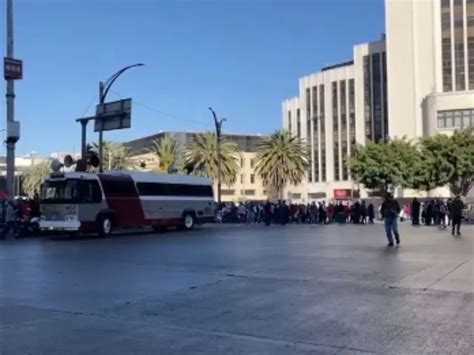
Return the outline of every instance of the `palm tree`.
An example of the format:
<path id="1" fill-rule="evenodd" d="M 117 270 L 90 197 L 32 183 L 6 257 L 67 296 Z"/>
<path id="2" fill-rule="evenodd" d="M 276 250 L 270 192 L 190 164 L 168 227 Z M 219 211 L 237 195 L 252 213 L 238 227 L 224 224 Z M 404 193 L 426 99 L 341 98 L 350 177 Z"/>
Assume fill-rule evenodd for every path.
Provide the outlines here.
<path id="1" fill-rule="evenodd" d="M 263 139 L 259 145 L 256 160 L 255 170 L 267 187 L 274 187 L 277 191 L 280 198 L 282 197 L 282 192 L 285 185 L 289 183 L 293 184 L 297 184 L 301 182 L 309 166 L 308 155 L 306 148 L 297 136 L 292 136 L 290 132 L 281 130 L 275 132 L 268 137 Z"/>
<path id="2" fill-rule="evenodd" d="M 39 191 L 44 180 L 51 172 L 50 161 L 46 161 L 26 168 L 22 174 L 22 183 L 23 189 L 26 194 L 31 197 L 37 192 Z"/>
<path id="3" fill-rule="evenodd" d="M 123 169 L 130 167 L 131 163 L 129 159 L 129 152 L 123 143 L 114 141 L 108 141 L 104 140 L 103 143 L 103 164 L 104 170 Z M 95 150 L 98 154 L 99 150 L 99 147 L 97 143 L 93 143 L 92 150 Z"/>
<path id="4" fill-rule="evenodd" d="M 178 145 L 176 141 L 170 136 L 164 136 L 163 138 L 157 139 L 152 142 L 152 148 L 148 150 L 157 156 L 158 160 L 158 166 L 155 170 L 164 172 L 168 172 L 171 167 L 177 167 L 180 154 L 180 150 Z"/>
<path id="5" fill-rule="evenodd" d="M 207 132 L 205 133 L 196 135 L 193 142 L 188 145 L 185 156 L 185 163 L 187 167 L 192 166 L 194 173 L 206 176 L 216 181 L 218 173 L 217 138 L 215 132 Z M 239 170 L 238 157 L 238 145 L 234 142 L 221 138 L 220 150 L 222 181 L 227 185 L 231 185 L 235 183 L 237 174 Z"/>

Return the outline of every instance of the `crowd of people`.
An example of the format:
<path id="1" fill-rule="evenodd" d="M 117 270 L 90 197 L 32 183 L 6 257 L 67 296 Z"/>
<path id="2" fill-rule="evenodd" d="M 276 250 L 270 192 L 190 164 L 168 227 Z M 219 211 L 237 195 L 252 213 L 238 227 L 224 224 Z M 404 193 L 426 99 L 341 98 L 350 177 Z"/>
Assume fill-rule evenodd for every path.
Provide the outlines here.
<path id="1" fill-rule="evenodd" d="M 441 199 L 435 199 L 422 203 L 416 198 L 414 198 L 412 203 L 406 206 L 408 209 L 407 214 L 411 217 L 412 225 L 418 225 L 423 224 L 428 226 L 435 225 L 445 228 L 449 225 L 452 226 L 452 235 L 456 234 L 460 235 L 460 226 L 462 218 L 462 213 L 465 206 L 459 196 L 454 199 L 443 200 Z"/>
<path id="2" fill-rule="evenodd" d="M 329 202 L 322 201 L 305 204 L 288 204 L 283 200 L 276 203 L 268 202 L 247 202 L 238 204 L 232 203 L 222 203 L 217 209 L 216 222 L 221 223 L 246 223 L 285 224 L 291 223 L 308 224 L 348 223 L 359 224 L 374 223 L 375 218 L 386 219 L 383 203 L 376 208 L 374 204 L 363 201 L 357 201 L 353 203 L 349 201 Z M 459 197 L 452 199 L 444 200 L 439 198 L 422 202 L 415 198 L 409 203 L 399 206 L 395 214 L 392 208 L 390 215 L 401 221 L 410 220 L 413 225 L 433 225 L 445 228 L 449 225 L 453 227 L 452 234 L 460 234 L 460 225 L 462 217 L 463 203 Z"/>
<path id="3" fill-rule="evenodd" d="M 8 235 L 12 235 L 14 238 L 18 238 L 30 232 L 36 232 L 39 227 L 35 221 L 35 219 L 39 219 L 40 215 L 40 210 L 39 199 L 36 194 L 34 199 L 23 198 L 18 198 L 14 200 L 7 200 L 1 201 L 2 207 L 2 229 L 0 235 L 0 239 L 5 239 Z"/>
<path id="4" fill-rule="evenodd" d="M 356 224 L 374 223 L 375 213 L 373 204 L 366 204 L 366 201 L 351 203 L 344 203 L 340 202 L 336 203 L 331 202 L 327 204 L 323 201 L 317 203 L 315 202 L 308 204 L 287 204 L 285 200 L 274 203 L 268 201 L 264 203 L 260 202 L 248 202 L 237 205 L 231 202 L 222 204 L 218 207 L 216 219 L 218 223 L 264 223 L 268 225 L 272 223 L 277 224 L 297 223 L 302 224 L 313 224 L 344 223 L 348 222 Z"/>

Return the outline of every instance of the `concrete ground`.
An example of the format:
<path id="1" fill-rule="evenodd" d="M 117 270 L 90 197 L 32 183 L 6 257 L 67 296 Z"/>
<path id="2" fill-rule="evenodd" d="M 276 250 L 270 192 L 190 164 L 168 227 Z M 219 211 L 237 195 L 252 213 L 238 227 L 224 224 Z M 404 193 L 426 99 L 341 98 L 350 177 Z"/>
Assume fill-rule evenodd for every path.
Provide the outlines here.
<path id="1" fill-rule="evenodd" d="M 0 241 L 0 354 L 304 354 L 355 354 L 372 353 L 395 354 L 474 354 L 474 226 L 465 227 L 463 237 L 454 237 L 434 227 L 402 226 L 402 246 L 386 249 L 381 225 L 361 226 L 246 226 L 221 225 L 203 227 L 196 231 L 118 236 L 107 239 L 56 241 L 45 239 L 29 239 L 17 241 Z"/>

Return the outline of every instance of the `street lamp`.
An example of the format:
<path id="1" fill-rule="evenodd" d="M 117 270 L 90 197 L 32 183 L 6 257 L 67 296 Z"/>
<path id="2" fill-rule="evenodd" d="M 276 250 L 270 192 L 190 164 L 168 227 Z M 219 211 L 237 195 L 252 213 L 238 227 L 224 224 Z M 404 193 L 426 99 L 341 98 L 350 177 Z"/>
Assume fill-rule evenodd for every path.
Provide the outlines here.
<path id="1" fill-rule="evenodd" d="M 118 78 L 120 76 L 126 71 L 132 68 L 137 67 L 144 66 L 143 62 L 127 66 L 121 69 L 114 74 L 108 79 L 104 82 L 100 81 L 99 84 L 99 105 L 103 105 L 105 101 L 107 95 L 111 87 Z M 99 171 L 102 172 L 103 170 L 103 164 L 102 160 L 103 156 L 103 132 L 102 129 L 99 133 Z"/>
<path id="2" fill-rule="evenodd" d="M 221 133 L 222 125 L 224 121 L 228 121 L 224 118 L 218 119 L 216 114 L 214 110 L 210 107 L 209 108 L 213 116 L 214 121 L 216 130 L 216 141 L 217 161 L 218 167 L 217 188 L 218 202 L 220 205 L 221 201 L 221 182 L 222 178 L 221 165 Z"/>

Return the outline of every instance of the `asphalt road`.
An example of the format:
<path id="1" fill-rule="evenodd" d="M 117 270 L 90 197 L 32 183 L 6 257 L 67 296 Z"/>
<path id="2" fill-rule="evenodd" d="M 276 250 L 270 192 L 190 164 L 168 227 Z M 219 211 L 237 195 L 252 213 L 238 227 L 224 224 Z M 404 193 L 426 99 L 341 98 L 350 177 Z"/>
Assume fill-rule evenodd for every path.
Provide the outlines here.
<path id="1" fill-rule="evenodd" d="M 17 241 L 0 241 L 0 354 L 294 354 L 355 354 L 362 353 L 405 354 L 433 353 L 438 354 L 474 354 L 474 227 L 465 227 L 463 237 L 457 238 L 435 228 L 402 226 L 402 246 L 386 249 L 381 225 L 363 226 L 290 226 L 286 227 L 242 226 L 206 226 L 196 231 L 121 236 L 104 239 L 57 241 L 46 239 L 29 239 Z"/>

